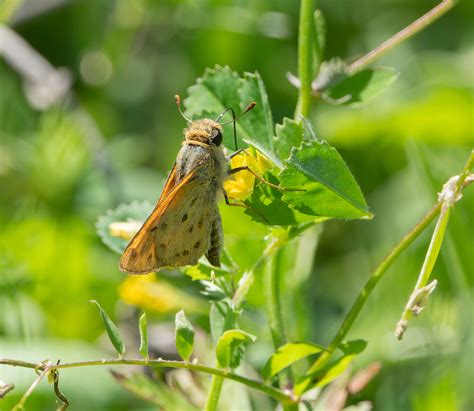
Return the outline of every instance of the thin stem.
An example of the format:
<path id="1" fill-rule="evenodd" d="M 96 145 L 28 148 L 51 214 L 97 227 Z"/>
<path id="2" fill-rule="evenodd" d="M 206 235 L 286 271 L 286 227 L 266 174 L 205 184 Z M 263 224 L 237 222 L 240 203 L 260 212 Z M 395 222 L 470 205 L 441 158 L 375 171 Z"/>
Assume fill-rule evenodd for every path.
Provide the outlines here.
<path id="1" fill-rule="evenodd" d="M 444 0 L 439 4 L 425 14 L 390 38 L 368 53 L 350 65 L 347 70 L 349 74 L 353 74 L 361 70 L 406 40 L 410 38 L 428 26 L 443 15 L 453 7 L 456 2 L 453 0 Z"/>
<path id="2" fill-rule="evenodd" d="M 51 368 L 47 365 L 45 365 L 45 367 L 41 372 L 22 397 L 20 401 L 18 403 L 12 410 L 13 411 L 19 411 L 24 409 L 24 404 L 25 406 L 26 401 L 43 378 L 50 372 Z"/>
<path id="3" fill-rule="evenodd" d="M 265 384 L 259 381 L 247 378 L 230 372 L 226 370 L 211 367 L 192 363 L 159 359 L 148 360 L 138 359 L 100 359 L 98 360 L 68 363 L 64 363 L 57 365 L 48 365 L 48 370 L 56 370 L 92 366 L 129 365 L 188 369 L 213 375 L 238 382 L 256 390 L 260 391 L 274 398 L 284 404 L 296 402 L 293 398 L 276 388 Z M 6 365 L 32 369 L 38 369 L 44 371 L 41 364 L 37 364 L 18 360 L 8 359 L 0 359 L 0 365 Z"/>
<path id="4" fill-rule="evenodd" d="M 265 286 L 266 308 L 270 331 L 275 349 L 278 348 L 287 342 L 287 338 L 283 320 L 280 297 L 280 275 L 282 254 L 282 250 L 278 249 L 268 263 L 265 278 Z"/>
<path id="5" fill-rule="evenodd" d="M 452 178 L 445 184 L 439 198 L 441 205 L 441 211 L 437 222 L 419 275 L 416 284 L 404 309 L 401 317 L 396 327 L 395 334 L 398 339 L 402 339 L 403 335 L 407 328 L 408 322 L 413 315 L 418 315 L 424 307 L 429 294 L 433 291 L 436 286 L 436 279 L 429 286 L 427 284 L 438 257 L 445 234 L 450 215 L 458 196 L 462 190 L 474 162 L 474 154 L 472 151 L 470 156 L 460 175 Z"/>
<path id="6" fill-rule="evenodd" d="M 224 380 L 224 378 L 220 376 L 214 375 L 211 381 L 211 386 L 206 403 L 205 407 L 205 411 L 216 411 L 217 407 L 220 396 L 221 391 Z"/>
<path id="7" fill-rule="evenodd" d="M 278 249 L 274 254 L 272 258 L 267 262 L 265 277 L 265 305 L 269 327 L 271 334 L 275 350 L 284 345 L 287 341 L 287 336 L 284 324 L 281 304 L 280 291 L 282 250 Z M 280 380 L 280 387 L 282 388 L 288 385 L 291 379 L 289 373 L 282 373 Z"/>
<path id="8" fill-rule="evenodd" d="M 252 268 L 243 275 L 239 282 L 238 287 L 233 296 L 232 301 L 233 305 L 238 308 L 244 300 L 250 288 L 254 281 L 255 277 L 255 272 L 259 267 L 260 265 L 265 263 L 268 259 L 272 257 L 275 252 L 285 244 L 281 239 L 273 238 L 269 245 L 267 247 L 262 255 L 252 267 Z"/>
<path id="9" fill-rule="evenodd" d="M 298 46 L 298 75 L 301 82 L 297 107 L 295 117 L 301 115 L 309 118 L 312 99 L 311 83 L 314 75 L 312 61 L 313 55 L 312 51 L 313 47 L 312 42 L 316 40 L 313 39 L 314 31 L 313 13 L 315 8 L 315 0 L 301 0 L 300 7 Z"/>
<path id="10" fill-rule="evenodd" d="M 336 349 L 345 337 L 355 321 L 370 295 L 387 270 L 403 251 L 417 238 L 436 217 L 440 212 L 441 208 L 441 204 L 436 204 L 410 232 L 406 234 L 404 238 L 398 243 L 375 270 L 359 294 L 332 341 L 329 345 L 326 351 L 322 353 L 309 370 L 307 374 L 311 374 L 325 366 Z"/>

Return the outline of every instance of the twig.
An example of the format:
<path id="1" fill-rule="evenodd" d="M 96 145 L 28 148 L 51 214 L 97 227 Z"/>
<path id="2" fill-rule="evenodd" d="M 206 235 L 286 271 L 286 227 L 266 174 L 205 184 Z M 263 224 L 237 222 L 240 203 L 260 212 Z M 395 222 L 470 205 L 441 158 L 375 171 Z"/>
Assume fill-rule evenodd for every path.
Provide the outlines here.
<path id="1" fill-rule="evenodd" d="M 49 373 L 51 369 L 49 364 L 48 364 L 40 363 L 42 364 L 37 364 L 32 367 L 36 370 L 42 370 L 26 392 L 18 403 L 12 410 L 13 411 L 20 411 L 24 409 L 24 405 L 29 397 L 42 379 Z"/>
<path id="2" fill-rule="evenodd" d="M 188 369 L 213 375 L 217 375 L 227 379 L 235 381 L 262 392 L 274 398 L 284 404 L 292 403 L 296 400 L 280 390 L 276 388 L 256 380 L 252 379 L 224 370 L 207 366 L 186 362 L 157 359 L 151 359 L 147 361 L 142 359 L 103 359 L 79 362 L 68 363 L 64 363 L 57 365 L 48 365 L 45 369 L 43 364 L 38 364 L 12 359 L 0 359 L 0 365 L 6 365 L 32 369 L 34 370 L 38 369 L 46 371 L 92 366 L 129 365 L 134 365 L 152 367 L 160 367 Z"/>
<path id="3" fill-rule="evenodd" d="M 403 42 L 428 26 L 443 15 L 453 7 L 456 1 L 452 0 L 444 0 L 439 4 L 425 14 L 390 38 L 368 53 L 350 65 L 347 69 L 348 74 L 351 75 L 361 70 Z"/>

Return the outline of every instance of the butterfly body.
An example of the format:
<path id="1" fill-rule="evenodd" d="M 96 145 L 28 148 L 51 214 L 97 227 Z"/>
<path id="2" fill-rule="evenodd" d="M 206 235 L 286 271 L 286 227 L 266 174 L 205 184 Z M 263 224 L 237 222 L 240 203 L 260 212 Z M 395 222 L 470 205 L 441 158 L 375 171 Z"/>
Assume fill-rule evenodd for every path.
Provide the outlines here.
<path id="1" fill-rule="evenodd" d="M 133 274 L 144 274 L 159 270 L 165 267 L 174 267 L 197 264 L 200 257 L 205 254 L 212 265 L 220 266 L 220 254 L 223 244 L 222 224 L 217 202 L 223 191 L 223 184 L 228 176 L 228 165 L 222 146 L 222 127 L 215 121 L 208 119 L 201 119 L 193 122 L 185 131 L 185 139 L 177 157 L 176 162 L 168 177 L 161 195 L 154 210 L 131 241 L 124 252 L 120 261 L 120 270 Z"/>

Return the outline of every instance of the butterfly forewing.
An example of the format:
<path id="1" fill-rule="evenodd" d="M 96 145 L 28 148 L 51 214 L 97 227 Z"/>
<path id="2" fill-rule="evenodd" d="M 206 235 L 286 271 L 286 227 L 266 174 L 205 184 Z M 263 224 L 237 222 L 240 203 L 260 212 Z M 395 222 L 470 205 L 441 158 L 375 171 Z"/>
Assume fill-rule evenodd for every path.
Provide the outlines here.
<path id="1" fill-rule="evenodd" d="M 196 264 L 201 256 L 209 249 L 211 227 L 208 223 L 215 204 L 209 197 L 213 195 L 209 182 L 206 163 L 189 172 L 175 187 L 170 186 L 174 180 L 174 172 L 170 173 L 164 190 L 153 212 L 127 247 L 120 261 L 120 270 L 134 274 L 145 274 L 168 266 L 173 267 Z M 167 187 L 171 187 L 166 194 L 166 192 Z"/>

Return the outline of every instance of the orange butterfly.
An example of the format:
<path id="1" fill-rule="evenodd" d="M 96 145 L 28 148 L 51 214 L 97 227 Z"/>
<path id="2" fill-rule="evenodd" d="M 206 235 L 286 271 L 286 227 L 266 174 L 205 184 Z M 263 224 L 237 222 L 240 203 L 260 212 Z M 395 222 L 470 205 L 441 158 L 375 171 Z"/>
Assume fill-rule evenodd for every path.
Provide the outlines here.
<path id="1" fill-rule="evenodd" d="M 230 204 L 223 186 L 224 181 L 233 173 L 244 170 L 254 173 L 247 167 L 240 167 L 230 170 L 228 166 L 229 159 L 243 150 L 238 150 L 229 157 L 225 156 L 222 144 L 222 125 L 218 122 L 227 111 L 231 111 L 233 115 L 234 131 L 235 137 L 235 123 L 237 119 L 232 109 L 226 109 L 215 121 L 207 118 L 193 121 L 185 117 L 181 110 L 179 96 L 175 96 L 180 113 L 190 124 L 184 133 L 185 139 L 159 199 L 153 211 L 128 245 L 120 260 L 120 270 L 132 274 L 144 274 L 160 270 L 165 267 L 176 267 L 196 264 L 201 256 L 205 254 L 210 263 L 215 266 L 220 266 L 220 254 L 223 244 L 223 233 L 221 219 L 217 204 L 218 198 L 223 194 L 227 204 Z M 238 118 L 256 106 L 251 103 Z"/>

